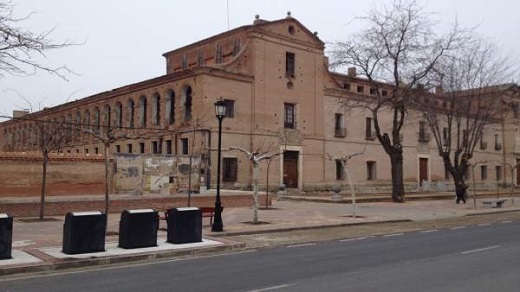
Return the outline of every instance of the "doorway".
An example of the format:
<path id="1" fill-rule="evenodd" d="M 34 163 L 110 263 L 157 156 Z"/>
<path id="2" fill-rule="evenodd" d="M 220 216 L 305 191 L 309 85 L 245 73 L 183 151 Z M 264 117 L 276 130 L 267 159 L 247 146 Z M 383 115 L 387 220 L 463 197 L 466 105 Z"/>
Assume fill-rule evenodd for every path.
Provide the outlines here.
<path id="1" fill-rule="evenodd" d="M 428 181 L 428 158 L 419 158 L 419 185 L 422 186 L 423 181 Z"/>
<path id="2" fill-rule="evenodd" d="M 283 155 L 283 184 L 288 188 L 298 188 L 298 169 L 299 151 L 285 151 Z"/>

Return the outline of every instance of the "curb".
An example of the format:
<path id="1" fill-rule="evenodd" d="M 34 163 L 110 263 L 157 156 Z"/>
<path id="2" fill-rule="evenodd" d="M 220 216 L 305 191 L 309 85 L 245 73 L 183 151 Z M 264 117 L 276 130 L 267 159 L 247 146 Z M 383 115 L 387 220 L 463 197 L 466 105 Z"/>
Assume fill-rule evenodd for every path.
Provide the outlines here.
<path id="1" fill-rule="evenodd" d="M 170 251 L 163 251 L 143 253 L 139 253 L 128 255 L 109 256 L 96 258 L 82 259 L 68 259 L 58 260 L 54 262 L 47 262 L 23 265 L 18 265 L 10 267 L 2 267 L 0 270 L 0 276 L 27 273 L 32 273 L 54 271 L 90 266 L 117 264 L 132 262 L 144 261 L 169 258 L 173 257 L 194 256 L 236 250 L 245 248 L 245 243 L 235 242 L 227 240 L 219 240 L 224 244 L 222 245 Z M 209 236 L 205 238 L 211 239 Z"/>

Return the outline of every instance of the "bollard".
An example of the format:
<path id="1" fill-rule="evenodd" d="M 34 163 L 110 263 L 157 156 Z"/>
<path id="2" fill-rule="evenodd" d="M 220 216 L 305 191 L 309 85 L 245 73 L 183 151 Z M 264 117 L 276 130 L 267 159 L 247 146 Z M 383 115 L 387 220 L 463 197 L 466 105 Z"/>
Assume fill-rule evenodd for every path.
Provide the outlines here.
<path id="1" fill-rule="evenodd" d="M 159 224 L 158 213 L 157 211 L 150 209 L 138 209 L 134 210 L 126 210 L 122 212 L 119 229 L 119 247 L 127 249 L 136 248 L 152 247 L 157 246 L 157 236 Z"/>
<path id="2" fill-rule="evenodd" d="M 79 254 L 105 251 L 105 237 L 107 221 L 107 215 L 98 211 L 93 212 L 70 212 L 66 214 L 63 232 L 63 253 L 68 254 Z"/>
<path id="3" fill-rule="evenodd" d="M 0 260 L 7 259 L 12 259 L 12 240 L 13 222 L 13 218 L 7 214 L 0 214 Z"/>
<path id="4" fill-rule="evenodd" d="M 191 207 L 186 208 L 175 208 L 168 210 L 167 225 L 167 242 L 177 244 L 198 242 L 202 242 L 202 212 L 199 208 Z"/>

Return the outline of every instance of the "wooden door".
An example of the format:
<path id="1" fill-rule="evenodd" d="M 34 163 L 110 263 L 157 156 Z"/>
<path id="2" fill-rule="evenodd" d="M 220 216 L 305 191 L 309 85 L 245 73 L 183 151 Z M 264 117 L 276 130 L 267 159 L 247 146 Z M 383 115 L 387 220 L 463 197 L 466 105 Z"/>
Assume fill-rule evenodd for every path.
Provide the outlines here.
<path id="1" fill-rule="evenodd" d="M 428 181 L 428 158 L 419 158 L 419 183 L 421 187 L 423 181 Z"/>
<path id="2" fill-rule="evenodd" d="M 516 168 L 516 185 L 520 185 L 520 166 L 517 165 L 520 165 L 520 159 L 517 159 L 516 162 L 517 167 Z"/>
<path id="3" fill-rule="evenodd" d="M 299 151 L 285 151 L 283 155 L 283 182 L 287 188 L 298 188 L 298 167 Z"/>

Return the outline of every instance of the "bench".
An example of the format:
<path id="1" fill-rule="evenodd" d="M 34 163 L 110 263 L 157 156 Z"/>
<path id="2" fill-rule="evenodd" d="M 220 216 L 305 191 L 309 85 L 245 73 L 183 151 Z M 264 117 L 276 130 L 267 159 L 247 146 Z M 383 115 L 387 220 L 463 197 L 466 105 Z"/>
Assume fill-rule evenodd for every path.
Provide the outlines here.
<path id="1" fill-rule="evenodd" d="M 213 218 L 215 214 L 215 207 L 199 207 L 199 209 L 201 209 L 203 218 L 208 217 L 210 218 L 210 225 L 214 224 L 213 223 Z M 223 211 L 224 207 L 221 207 L 221 211 Z"/>
<path id="2" fill-rule="evenodd" d="M 210 218 L 210 224 L 211 226 L 213 222 L 213 218 L 215 214 L 215 208 L 213 207 L 199 207 L 202 213 L 202 217 L 205 218 Z M 168 216 L 168 210 L 170 209 L 161 209 L 163 210 L 158 210 L 159 221 L 160 220 L 167 220 Z M 223 212 L 224 207 L 221 207 Z"/>
<path id="3" fill-rule="evenodd" d="M 491 205 L 491 207 L 496 208 L 501 208 L 503 204 L 504 203 L 508 200 L 506 199 L 489 199 L 491 200 L 486 200 L 482 201 L 482 204 L 487 205 Z"/>

